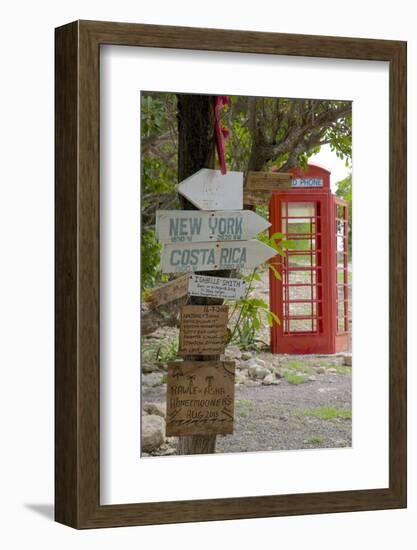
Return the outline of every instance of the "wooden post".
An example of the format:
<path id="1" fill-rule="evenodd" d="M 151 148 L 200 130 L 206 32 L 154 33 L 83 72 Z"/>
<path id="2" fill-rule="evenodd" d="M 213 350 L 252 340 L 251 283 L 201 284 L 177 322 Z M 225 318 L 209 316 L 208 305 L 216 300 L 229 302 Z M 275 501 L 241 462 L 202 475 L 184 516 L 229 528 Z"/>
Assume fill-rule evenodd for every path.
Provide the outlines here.
<path id="1" fill-rule="evenodd" d="M 207 95 L 196 95 L 178 94 L 178 180 L 181 181 L 190 176 L 202 168 L 214 168 L 214 113 L 213 109 L 214 97 Z M 179 436 L 178 454 L 182 455 L 197 454 L 207 454 L 215 452 L 216 439 L 215 435 Z M 191 297 L 189 303 L 197 305 L 221 305 L 224 300 L 211 298 Z M 220 359 L 220 355 L 208 355 L 206 356 L 186 356 L 183 360 L 200 361 L 215 361 Z M 184 197 L 180 196 L 182 209 L 195 210 L 195 206 Z M 215 276 L 224 277 L 230 277 L 230 271 L 218 271 Z M 212 273 L 199 272 L 212 275 Z"/>

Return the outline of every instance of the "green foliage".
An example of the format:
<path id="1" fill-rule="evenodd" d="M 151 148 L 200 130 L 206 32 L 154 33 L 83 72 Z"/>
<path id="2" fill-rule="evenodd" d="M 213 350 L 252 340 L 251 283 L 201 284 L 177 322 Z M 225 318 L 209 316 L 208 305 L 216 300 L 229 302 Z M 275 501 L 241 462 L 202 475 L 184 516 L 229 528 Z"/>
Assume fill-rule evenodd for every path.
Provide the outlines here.
<path id="1" fill-rule="evenodd" d="M 222 125 L 227 128 L 229 133 L 225 143 L 225 158 L 227 166 L 231 170 L 238 170 L 242 171 L 246 170 L 252 147 L 252 137 L 248 126 L 247 107 L 247 98 L 239 96 L 230 96 L 230 106 L 225 106 L 222 113 Z"/>
<path id="2" fill-rule="evenodd" d="M 143 296 L 156 284 L 168 280 L 167 276 L 160 273 L 159 266 L 160 246 L 155 237 L 155 213 L 158 208 L 178 208 L 178 201 L 175 187 L 177 182 L 177 170 L 176 107 L 176 95 L 162 93 L 156 96 L 143 94 L 141 98 L 141 134 L 142 140 L 141 153 L 141 215 L 142 235 L 141 239 L 142 275 L 141 285 Z"/>
<path id="3" fill-rule="evenodd" d="M 232 318 L 237 311 L 237 320 L 234 327 L 229 333 L 229 338 L 228 342 L 239 345 L 242 349 L 257 349 L 258 345 L 261 341 L 256 336 L 257 331 L 267 323 L 271 328 L 275 322 L 279 326 L 280 320 L 276 314 L 270 310 L 268 304 L 262 299 L 249 297 L 253 282 L 262 280 L 256 268 L 250 275 L 241 277 L 247 281 L 247 290 L 245 296 L 241 299 L 235 302 L 234 308 L 231 317 Z M 283 233 L 275 233 L 269 237 L 267 233 L 265 232 L 257 237 L 261 241 L 275 249 L 279 255 L 285 256 L 285 248 L 293 246 L 292 242 L 284 239 Z M 276 278 L 280 280 L 281 276 L 276 266 L 268 262 L 265 265 L 271 270 Z"/>
<path id="4" fill-rule="evenodd" d="M 326 137 L 330 144 L 331 150 L 335 152 L 337 157 L 343 160 L 344 158 L 346 167 L 349 167 L 352 156 L 352 139 L 351 135 L 352 121 L 352 115 L 350 114 L 341 121 L 340 119 L 328 129 L 326 133 Z"/>
<path id="5" fill-rule="evenodd" d="M 171 361 L 175 359 L 178 355 L 178 342 L 179 341 L 175 340 L 168 343 L 165 347 L 161 345 L 158 349 L 156 355 L 156 361 L 165 362 Z"/>
<path id="6" fill-rule="evenodd" d="M 269 170 L 271 166 L 282 167 L 291 160 L 291 164 L 305 168 L 311 156 L 319 152 L 321 144 L 328 143 L 332 151 L 349 165 L 352 153 L 351 148 L 351 131 L 352 119 L 351 114 L 345 115 L 348 102 L 336 101 L 303 100 L 280 98 L 251 98 L 243 96 L 230 96 L 230 105 L 224 108 L 222 114 L 222 124 L 229 130 L 229 136 L 226 141 L 225 156 L 228 167 L 232 170 L 246 170 L 257 147 L 263 148 L 270 147 L 272 153 L 263 157 L 262 169 Z M 280 148 L 279 144 L 284 143 L 290 134 L 295 135 L 295 130 L 300 127 L 306 128 L 305 134 L 288 141 L 294 144 L 300 152 L 295 154 L 291 149 Z M 337 119 L 337 113 L 341 111 L 342 115 Z M 258 165 L 256 169 L 261 169 Z"/>
<path id="7" fill-rule="evenodd" d="M 305 382 L 306 380 L 305 376 L 298 374 L 287 372 L 284 376 L 284 377 L 289 383 L 294 385 L 298 385 Z"/>
<path id="8" fill-rule="evenodd" d="M 173 340 L 166 339 L 156 341 L 144 340 L 142 353 L 143 361 L 152 363 L 157 362 L 167 362 L 173 360 L 177 357 L 178 353 L 178 343 L 177 339 Z"/>
<path id="9" fill-rule="evenodd" d="M 270 311 L 267 304 L 264 300 L 257 298 L 250 298 L 246 296 L 237 302 L 238 313 L 238 319 L 230 337 L 229 343 L 237 344 L 244 349 L 257 348 L 256 332 L 267 322 L 270 327 L 275 322 L 279 325 L 279 320 L 275 313 Z"/>
<path id="10" fill-rule="evenodd" d="M 158 98 L 155 98 L 149 95 L 143 95 L 141 103 L 141 122 L 142 136 L 148 138 L 153 135 L 157 135 L 163 130 L 164 122 L 164 104 L 162 100 Z"/>
<path id="11" fill-rule="evenodd" d="M 295 360 L 291 361 L 290 361 L 284 365 L 283 366 L 284 368 L 293 370 L 303 374 L 311 374 L 314 372 L 312 368 L 310 366 L 306 365 L 299 361 Z"/>
<path id="12" fill-rule="evenodd" d="M 350 420 L 352 416 L 351 410 L 342 409 L 330 406 L 321 407 L 296 411 L 294 414 L 296 416 L 302 416 L 315 417 L 321 420 L 337 420 L 335 419 Z"/>
<path id="13" fill-rule="evenodd" d="M 318 436 L 313 436 L 309 438 L 303 442 L 310 445 L 322 445 L 324 442 L 323 438 L 322 438 Z"/>
<path id="14" fill-rule="evenodd" d="M 141 284 L 142 292 L 146 295 L 147 288 L 152 288 L 159 282 L 164 282 L 168 280 L 168 277 L 160 272 L 159 265 L 161 245 L 157 241 L 154 230 L 148 229 L 143 232 L 141 238 Z"/>

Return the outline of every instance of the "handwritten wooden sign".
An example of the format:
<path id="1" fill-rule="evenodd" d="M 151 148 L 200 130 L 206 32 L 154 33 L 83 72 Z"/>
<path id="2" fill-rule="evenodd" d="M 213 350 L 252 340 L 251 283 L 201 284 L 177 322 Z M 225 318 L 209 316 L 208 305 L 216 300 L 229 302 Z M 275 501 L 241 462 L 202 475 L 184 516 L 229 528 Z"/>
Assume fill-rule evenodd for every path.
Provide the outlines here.
<path id="1" fill-rule="evenodd" d="M 224 352 L 226 345 L 228 314 L 228 306 L 190 305 L 186 305 L 181 308 L 180 338 L 179 339 L 179 355 L 218 355 Z"/>
<path id="2" fill-rule="evenodd" d="M 190 201 L 195 206 L 201 210 L 240 210 L 243 206 L 243 173 L 231 171 L 226 174 L 222 175 L 219 170 L 208 169 L 204 168 L 182 181 L 178 187 L 178 192 Z"/>
<path id="3" fill-rule="evenodd" d="M 292 173 L 251 171 L 248 174 L 245 186 L 245 191 L 271 191 L 275 189 L 287 189 L 292 187 Z"/>
<path id="4" fill-rule="evenodd" d="M 153 289 L 150 294 L 146 299 L 146 300 L 151 308 L 156 308 L 184 297 L 188 295 L 189 276 L 191 276 L 187 273 L 171 281 Z"/>
<path id="5" fill-rule="evenodd" d="M 215 434 L 233 434 L 235 363 L 230 361 L 196 362 L 168 362 L 166 435 L 171 436 Z"/>
<path id="6" fill-rule="evenodd" d="M 271 196 L 273 190 L 288 189 L 292 187 L 292 176 L 290 173 L 251 171 L 248 174 L 244 189 L 243 200 L 244 205 L 253 206 L 266 205 L 269 203 Z"/>
<path id="7" fill-rule="evenodd" d="M 156 234 L 159 241 L 167 243 L 188 242 L 229 241 L 247 240 L 270 227 L 270 223 L 254 212 L 247 210 L 221 211 L 211 212 L 187 210 L 157 210 L 156 215 Z"/>
<path id="8" fill-rule="evenodd" d="M 188 291 L 190 295 L 202 297 L 236 300 L 242 298 L 246 290 L 246 282 L 242 279 L 205 276 L 194 274 L 189 275 Z"/>
<path id="9" fill-rule="evenodd" d="M 215 243 L 206 242 L 200 243 L 168 243 L 164 245 L 161 254 L 161 268 L 164 273 L 168 273 L 196 271 L 226 270 L 235 269 L 253 268 L 265 262 L 276 255 L 277 251 L 271 247 L 255 239 L 245 241 L 235 241 Z"/>

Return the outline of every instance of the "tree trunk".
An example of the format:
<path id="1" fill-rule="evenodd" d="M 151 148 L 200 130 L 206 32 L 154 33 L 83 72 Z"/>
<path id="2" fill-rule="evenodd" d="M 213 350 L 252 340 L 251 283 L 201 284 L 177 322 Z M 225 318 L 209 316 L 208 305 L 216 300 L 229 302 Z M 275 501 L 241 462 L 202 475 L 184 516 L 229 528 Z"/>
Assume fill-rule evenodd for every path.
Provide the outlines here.
<path id="1" fill-rule="evenodd" d="M 214 114 L 213 109 L 214 97 L 207 95 L 196 95 L 178 94 L 178 178 L 179 182 L 190 176 L 202 168 L 214 168 Z M 216 435 L 179 436 L 178 454 L 182 455 L 215 453 Z M 191 297 L 188 303 L 196 305 L 221 305 L 223 301 L 218 299 Z M 212 361 L 219 360 L 221 356 L 211 355 L 209 356 L 185 356 L 183 360 L 202 361 Z M 195 206 L 186 199 L 180 195 L 180 202 L 183 209 L 190 210 L 196 210 Z M 230 277 L 230 271 L 217 271 L 216 276 Z M 212 274 L 212 272 L 198 272 L 202 274 Z"/>

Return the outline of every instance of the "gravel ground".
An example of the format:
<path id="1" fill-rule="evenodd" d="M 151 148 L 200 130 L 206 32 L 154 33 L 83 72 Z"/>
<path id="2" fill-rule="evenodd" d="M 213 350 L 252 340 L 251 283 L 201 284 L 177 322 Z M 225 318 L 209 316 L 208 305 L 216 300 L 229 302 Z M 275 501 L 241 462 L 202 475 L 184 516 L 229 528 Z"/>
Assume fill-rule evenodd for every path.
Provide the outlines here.
<path id="1" fill-rule="evenodd" d="M 255 355 L 268 363 L 280 363 L 284 369 L 289 362 L 297 362 L 299 371 L 304 374 L 307 381 L 300 384 L 292 384 L 282 378 L 279 385 L 237 385 L 235 395 L 235 414 L 234 435 L 217 436 L 216 452 L 245 452 L 277 450 L 346 447 L 351 446 L 351 368 L 341 367 L 343 361 L 340 356 L 295 356 L 271 355 L 267 350 L 270 337 L 270 330 L 266 324 L 258 331 L 258 337 L 263 343 L 264 351 Z M 154 357 L 156 349 L 160 349 L 161 355 L 160 360 L 165 361 L 163 356 L 178 340 L 178 328 L 162 326 L 146 339 L 146 346 Z M 268 271 L 260 271 L 260 281 L 255 281 L 250 295 L 269 301 L 269 290 Z M 143 398 L 144 402 L 166 403 L 166 384 L 150 388 L 144 388 Z M 176 445 L 176 438 L 169 438 L 170 454 Z M 327 414 L 327 418 L 319 417 Z M 351 284 L 349 290 L 351 299 Z"/>
<path id="2" fill-rule="evenodd" d="M 278 386 L 240 387 L 236 388 L 235 415 L 235 433 L 230 436 L 218 436 L 217 452 L 281 450 L 324 447 L 326 448 L 351 446 L 351 419 L 340 419 L 322 420 L 307 413 L 325 407 L 332 407 L 340 411 L 351 410 L 351 377 L 344 375 L 321 375 L 317 381 L 300 384 L 296 386 L 284 381 Z"/>
<path id="3" fill-rule="evenodd" d="M 216 452 L 238 452 L 343 447 L 351 447 L 351 419 L 337 417 L 351 410 L 351 374 L 322 374 L 315 376 L 316 380 L 294 385 L 282 380 L 279 386 L 237 386 L 235 397 L 235 426 L 233 435 L 217 436 Z M 147 389 L 144 395 L 145 401 L 165 402 L 166 385 Z M 323 412 L 323 407 L 332 407 L 331 412 L 337 416 L 328 420 L 318 418 L 313 414 Z M 171 442 L 175 447 L 175 437 Z"/>

